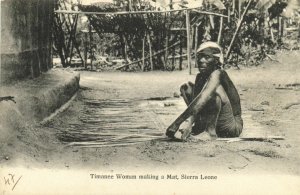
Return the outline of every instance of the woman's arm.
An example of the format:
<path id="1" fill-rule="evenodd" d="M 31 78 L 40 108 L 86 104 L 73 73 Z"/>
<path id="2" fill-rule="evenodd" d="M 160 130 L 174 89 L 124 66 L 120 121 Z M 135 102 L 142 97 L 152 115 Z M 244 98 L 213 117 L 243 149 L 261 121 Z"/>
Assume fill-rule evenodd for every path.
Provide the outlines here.
<path id="1" fill-rule="evenodd" d="M 168 128 L 166 131 L 166 135 L 173 138 L 176 132 L 179 128 L 182 123 L 191 116 L 195 116 L 196 115 L 200 112 L 210 99 L 216 95 L 216 91 L 217 87 L 221 84 L 222 70 L 215 70 L 210 76 L 206 84 L 200 94 L 197 95 L 185 111 L 178 117 L 176 119 Z"/>

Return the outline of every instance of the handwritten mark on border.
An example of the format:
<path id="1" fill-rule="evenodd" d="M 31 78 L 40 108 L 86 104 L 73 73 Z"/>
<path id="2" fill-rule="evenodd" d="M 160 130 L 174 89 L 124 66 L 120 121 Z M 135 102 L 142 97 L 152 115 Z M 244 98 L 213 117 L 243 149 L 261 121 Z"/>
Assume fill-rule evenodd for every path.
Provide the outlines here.
<path id="1" fill-rule="evenodd" d="M 13 191 L 19 182 L 22 177 L 21 175 L 16 181 L 15 179 L 15 175 L 13 174 L 8 174 L 8 176 L 6 177 L 4 177 L 4 181 L 5 185 L 10 186 L 12 186 L 11 190 Z"/>

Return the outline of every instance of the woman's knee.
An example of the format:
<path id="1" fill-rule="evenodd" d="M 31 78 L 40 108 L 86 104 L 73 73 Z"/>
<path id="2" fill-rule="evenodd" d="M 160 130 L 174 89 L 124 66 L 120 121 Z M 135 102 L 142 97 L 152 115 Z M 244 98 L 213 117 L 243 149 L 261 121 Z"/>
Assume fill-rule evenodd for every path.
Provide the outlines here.
<path id="1" fill-rule="evenodd" d="M 194 84 L 190 82 L 188 83 L 184 83 L 186 84 L 181 85 L 180 89 L 181 95 L 184 99 L 187 105 L 188 105 L 192 102 L 193 98 Z"/>
<path id="2" fill-rule="evenodd" d="M 185 82 L 182 86 L 181 84 L 180 91 L 180 92 L 185 94 L 192 95 L 194 87 L 194 84 L 190 82 L 186 83 Z"/>

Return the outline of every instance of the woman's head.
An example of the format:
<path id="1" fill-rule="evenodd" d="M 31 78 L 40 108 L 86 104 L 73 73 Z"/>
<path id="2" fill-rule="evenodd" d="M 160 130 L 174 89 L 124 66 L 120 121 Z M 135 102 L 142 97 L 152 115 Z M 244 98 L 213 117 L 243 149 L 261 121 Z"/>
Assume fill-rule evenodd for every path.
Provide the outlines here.
<path id="1" fill-rule="evenodd" d="M 216 69 L 221 68 L 221 67 L 224 62 L 224 60 L 222 50 L 220 46 L 217 43 L 213 42 L 206 42 L 202 44 L 201 44 L 198 49 L 197 52 L 197 58 L 198 68 L 200 72 L 209 73 Z"/>

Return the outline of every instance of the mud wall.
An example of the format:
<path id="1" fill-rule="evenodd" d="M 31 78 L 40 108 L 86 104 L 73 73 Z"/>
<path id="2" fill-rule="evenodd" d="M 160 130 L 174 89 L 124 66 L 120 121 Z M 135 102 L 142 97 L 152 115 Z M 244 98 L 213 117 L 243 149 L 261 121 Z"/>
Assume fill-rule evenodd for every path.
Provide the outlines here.
<path id="1" fill-rule="evenodd" d="M 52 67 L 51 49 L 52 47 L 52 28 L 54 9 L 54 0 L 3 0 L 1 3 L 1 51 L 0 84 L 5 84 L 14 80 L 18 80 L 29 77 L 33 78 L 38 77 L 41 73 L 46 71 Z"/>

